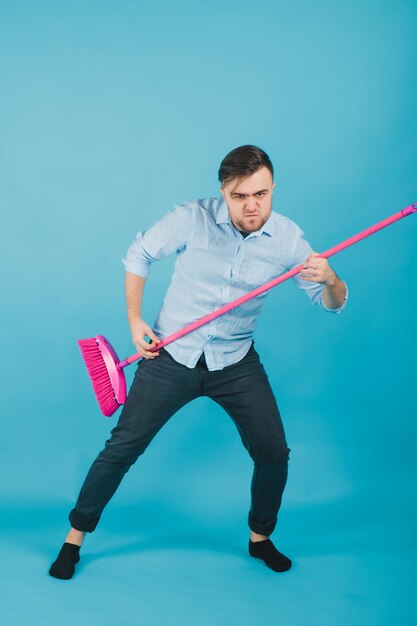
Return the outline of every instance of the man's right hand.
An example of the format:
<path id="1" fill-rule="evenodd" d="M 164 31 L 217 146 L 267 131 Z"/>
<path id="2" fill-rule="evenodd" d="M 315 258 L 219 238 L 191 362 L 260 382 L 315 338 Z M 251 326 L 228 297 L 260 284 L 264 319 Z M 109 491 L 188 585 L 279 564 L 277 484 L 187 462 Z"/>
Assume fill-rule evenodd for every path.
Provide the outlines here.
<path id="1" fill-rule="evenodd" d="M 129 323 L 131 331 L 132 339 L 133 343 L 138 351 L 147 359 L 153 359 L 161 353 L 149 351 L 150 349 L 156 346 L 162 340 L 159 340 L 145 321 L 141 319 L 138 319 Z M 147 335 L 151 339 L 150 343 L 144 339 Z"/>

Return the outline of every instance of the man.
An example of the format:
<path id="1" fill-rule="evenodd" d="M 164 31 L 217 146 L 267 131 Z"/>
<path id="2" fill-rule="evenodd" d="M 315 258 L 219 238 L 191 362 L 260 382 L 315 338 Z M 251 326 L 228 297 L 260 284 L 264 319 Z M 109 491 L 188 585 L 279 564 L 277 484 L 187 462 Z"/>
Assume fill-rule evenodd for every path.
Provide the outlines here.
<path id="1" fill-rule="evenodd" d="M 248 523 L 250 529 L 249 554 L 264 561 L 273 571 L 282 572 L 291 568 L 291 559 L 280 553 L 269 538 L 275 527 L 287 476 L 289 452 L 277 403 L 252 339 L 256 321 L 266 293 L 254 298 L 158 351 L 151 351 L 161 339 L 304 261 L 303 272 L 293 280 L 305 290 L 311 301 L 329 311 L 339 312 L 344 308 L 347 295 L 347 285 L 338 278 L 325 259 L 316 257 L 296 223 L 272 211 L 273 167 L 267 154 L 256 146 L 247 145 L 234 149 L 223 159 L 219 171 L 222 197 L 194 201 L 176 207 L 146 231 L 139 232 L 124 261 L 127 314 L 134 344 L 144 357 L 140 363 L 117 425 L 87 474 L 74 509 L 70 513 L 71 529 L 57 558 L 50 568 L 51 576 L 67 579 L 73 575 L 85 533 L 94 531 L 104 508 L 115 492 L 124 475 L 171 416 L 187 403 L 200 396 L 210 397 L 225 409 L 234 422 L 244 445 L 254 462 Z M 152 329 L 141 317 L 143 291 L 151 263 L 176 252 L 175 270 L 161 309 Z"/>

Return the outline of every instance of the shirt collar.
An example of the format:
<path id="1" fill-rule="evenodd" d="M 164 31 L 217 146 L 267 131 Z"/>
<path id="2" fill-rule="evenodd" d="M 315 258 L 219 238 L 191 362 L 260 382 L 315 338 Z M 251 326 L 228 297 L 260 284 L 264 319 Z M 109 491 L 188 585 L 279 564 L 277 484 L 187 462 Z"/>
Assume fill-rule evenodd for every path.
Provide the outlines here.
<path id="1" fill-rule="evenodd" d="M 229 211 L 226 203 L 223 199 L 218 209 L 216 220 L 216 224 L 229 224 L 233 228 L 235 228 L 231 221 Z M 268 219 L 262 227 L 254 233 L 259 233 L 260 236 L 264 233 L 272 237 L 273 229 L 273 225 L 271 220 L 272 212 Z"/>

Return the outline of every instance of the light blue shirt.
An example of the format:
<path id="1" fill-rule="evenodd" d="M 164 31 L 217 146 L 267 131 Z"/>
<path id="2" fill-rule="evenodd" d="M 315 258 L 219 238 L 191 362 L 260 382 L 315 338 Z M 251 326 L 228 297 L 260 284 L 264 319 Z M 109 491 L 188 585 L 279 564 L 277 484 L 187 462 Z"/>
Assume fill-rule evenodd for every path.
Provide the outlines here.
<path id="1" fill-rule="evenodd" d="M 312 249 L 303 236 L 302 230 L 291 220 L 273 211 L 261 229 L 244 237 L 231 221 L 227 205 L 222 197 L 196 200 L 176 206 L 147 230 L 139 232 L 123 260 L 126 271 L 144 277 L 148 276 L 152 263 L 176 252 L 175 269 L 162 305 L 152 328 L 160 340 L 305 261 Z M 208 370 L 219 370 L 242 359 L 249 350 L 256 325 L 267 291 L 171 343 L 165 348 L 175 360 L 192 369 L 204 350 Z M 322 284 L 302 280 L 298 275 L 292 279 L 307 295 L 312 303 L 334 313 L 339 313 L 345 308 L 346 300 L 339 309 L 327 309 L 322 300 Z"/>

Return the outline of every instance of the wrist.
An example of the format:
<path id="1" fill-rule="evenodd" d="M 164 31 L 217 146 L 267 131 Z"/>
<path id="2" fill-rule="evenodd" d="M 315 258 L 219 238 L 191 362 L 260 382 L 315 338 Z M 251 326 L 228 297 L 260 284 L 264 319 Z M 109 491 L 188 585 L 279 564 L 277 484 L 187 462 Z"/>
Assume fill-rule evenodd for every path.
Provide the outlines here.
<path id="1" fill-rule="evenodd" d="M 338 278 L 335 272 L 333 270 L 332 273 L 330 277 L 325 283 L 325 285 L 331 288 L 335 286 L 338 280 Z"/>
<path id="2" fill-rule="evenodd" d="M 141 319 L 140 314 L 136 313 L 134 314 L 127 314 L 127 318 L 129 325 L 131 325 L 141 321 Z"/>

